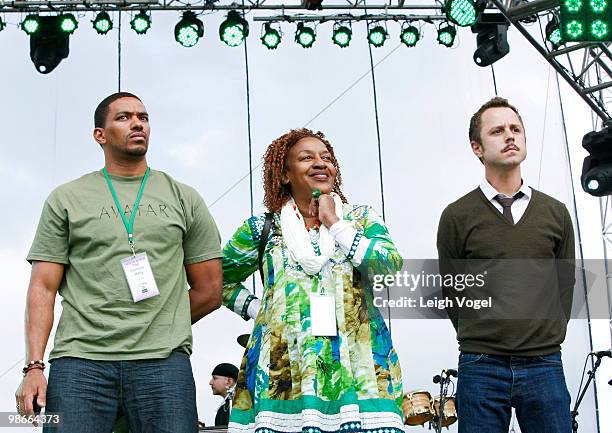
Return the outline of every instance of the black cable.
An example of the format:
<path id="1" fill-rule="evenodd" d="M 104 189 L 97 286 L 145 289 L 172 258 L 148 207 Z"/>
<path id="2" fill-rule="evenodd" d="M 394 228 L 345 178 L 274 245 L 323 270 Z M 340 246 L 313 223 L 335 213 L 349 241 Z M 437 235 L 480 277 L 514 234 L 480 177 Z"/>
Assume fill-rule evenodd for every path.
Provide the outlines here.
<path id="1" fill-rule="evenodd" d="M 117 13 L 119 14 L 118 25 L 118 92 L 122 91 L 121 90 L 121 47 L 122 49 L 121 40 L 121 24 L 122 12 L 120 11 Z"/>
<path id="2" fill-rule="evenodd" d="M 587 365 L 590 354 L 586 356 L 585 359 L 584 365 L 581 377 L 581 381 L 577 392 L 577 396 L 579 396 L 582 390 L 583 383 L 584 381 L 584 377 L 586 370 Z"/>
<path id="3" fill-rule="evenodd" d="M 377 98 L 376 83 L 374 71 L 374 66 L 372 50 L 372 47 L 368 40 L 368 46 L 370 62 L 370 71 L 372 79 L 374 110 L 376 127 L 377 137 L 378 158 L 379 168 L 379 179 L 381 199 L 382 215 L 383 222 L 386 220 L 383 174 L 382 161 L 382 154 L 380 134 L 380 128 L 377 103 Z M 389 323 L 388 327 L 390 335 L 392 332 L 391 307 L 387 304 Z M 366 32 L 369 31 L 370 20 L 366 19 Z M 390 290 L 388 285 L 386 289 L 387 293 L 387 299 L 390 299 Z M 365 13 L 367 17 L 367 10 L 364 10 Z M 365 0 L 364 1 L 364 7 L 366 4 Z"/>
<path id="4" fill-rule="evenodd" d="M 494 88 L 495 94 L 495 96 L 498 96 L 497 84 L 496 83 L 496 78 L 493 64 L 491 64 L 492 77 L 493 81 Z"/>
<path id="5" fill-rule="evenodd" d="M 249 69 L 248 54 L 247 39 L 245 36 L 244 41 L 245 74 L 246 88 L 246 97 L 247 119 L 248 152 L 249 168 L 249 175 L 248 173 L 249 181 L 250 203 L 250 215 L 253 216 L 254 212 L 253 182 L 252 150 L 251 124 L 250 101 L 250 82 Z M 252 276 L 252 292 L 255 296 L 256 282 L 255 273 Z M 242 0 L 242 17 L 244 18 L 245 14 L 244 9 L 244 0 Z"/>
<path id="6" fill-rule="evenodd" d="M 573 206 L 578 242 L 579 248 L 579 252 L 581 263 L 584 263 L 584 257 L 579 219 L 577 209 L 576 197 L 574 189 L 574 180 L 569 149 L 569 145 L 567 135 L 567 131 L 561 94 L 558 73 L 555 74 L 556 78 L 561 115 L 566 154 L 570 176 Z M 588 297 L 586 275 L 586 271 L 584 266 L 581 267 L 582 280 L 587 318 L 590 351 L 593 351 L 593 342 L 591 324 L 591 318 Z M 600 429 L 598 413 L 598 409 L 597 386 L 594 380 L 594 390 L 596 417 L 597 433 L 600 433 Z M 593 367 L 593 360 L 591 360 L 592 366 Z"/>

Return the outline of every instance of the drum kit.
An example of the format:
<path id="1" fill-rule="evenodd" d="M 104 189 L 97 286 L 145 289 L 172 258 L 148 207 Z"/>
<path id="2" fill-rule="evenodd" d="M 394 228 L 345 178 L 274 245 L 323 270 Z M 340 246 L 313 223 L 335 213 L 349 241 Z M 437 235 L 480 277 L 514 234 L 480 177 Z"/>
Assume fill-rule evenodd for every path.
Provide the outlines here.
<path id="1" fill-rule="evenodd" d="M 404 424 L 411 426 L 415 426 L 419 425 L 424 427 L 426 423 L 429 423 L 429 429 L 433 429 L 437 432 L 441 432 L 443 427 L 448 427 L 457 421 L 458 418 L 454 396 L 448 396 L 448 386 L 451 381 L 451 377 L 457 377 L 456 370 L 448 369 L 444 369 L 441 375 L 434 376 L 433 382 L 440 385 L 440 394 L 432 398 L 432 394 L 425 390 L 416 390 L 406 393 L 403 398 L 402 406 L 404 417 Z"/>

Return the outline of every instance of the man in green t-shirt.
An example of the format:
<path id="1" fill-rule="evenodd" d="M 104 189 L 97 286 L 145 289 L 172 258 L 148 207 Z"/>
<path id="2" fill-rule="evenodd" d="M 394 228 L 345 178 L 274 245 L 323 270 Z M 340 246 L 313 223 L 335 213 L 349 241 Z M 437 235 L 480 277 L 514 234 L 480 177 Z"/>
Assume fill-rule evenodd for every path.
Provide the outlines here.
<path id="1" fill-rule="evenodd" d="M 62 426 L 51 430 L 56 433 L 111 432 L 118 417 L 124 414 L 132 433 L 147 431 L 181 433 L 198 431 L 194 381 L 189 359 L 192 349 L 191 325 L 220 306 L 222 281 L 220 238 L 216 225 L 201 197 L 193 188 L 176 181 L 166 174 L 149 168 L 146 159 L 150 133 L 149 116 L 138 96 L 123 92 L 106 97 L 95 110 L 93 135 L 104 151 L 105 167 L 56 188 L 46 200 L 33 243 L 27 258 L 32 264 L 26 311 L 26 363 L 23 380 L 16 394 L 18 412 L 32 414 L 38 406 L 61 414 Z M 63 308 L 49 360 L 51 364 L 48 383 L 43 373 L 45 348 L 53 323 L 54 304 L 57 291 L 61 295 Z"/>

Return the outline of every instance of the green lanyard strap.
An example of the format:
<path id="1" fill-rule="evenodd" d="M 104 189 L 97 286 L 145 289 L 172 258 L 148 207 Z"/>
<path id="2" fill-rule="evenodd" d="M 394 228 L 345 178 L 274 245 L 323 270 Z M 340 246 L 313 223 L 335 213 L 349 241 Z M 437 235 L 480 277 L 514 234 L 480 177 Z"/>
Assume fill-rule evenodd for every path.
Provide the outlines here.
<path id="1" fill-rule="evenodd" d="M 105 166 L 103 172 L 119 213 L 125 226 L 128 236 L 128 242 L 134 255 L 135 251 L 133 237 L 133 225 L 138 207 L 147 181 L 150 170 L 148 166 L 141 183 L 139 191 L 131 213 L 129 223 L 122 209 L 111 180 Z"/>

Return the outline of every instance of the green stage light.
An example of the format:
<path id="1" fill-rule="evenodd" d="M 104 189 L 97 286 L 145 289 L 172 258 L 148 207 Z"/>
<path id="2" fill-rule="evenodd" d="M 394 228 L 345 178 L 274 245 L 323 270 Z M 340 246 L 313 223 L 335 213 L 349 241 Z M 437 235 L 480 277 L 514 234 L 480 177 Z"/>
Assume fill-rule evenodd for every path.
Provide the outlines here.
<path id="1" fill-rule="evenodd" d="M 598 21 L 593 22 L 591 26 L 591 34 L 597 39 L 602 40 L 607 38 L 609 32 L 609 28 L 607 24 L 601 20 L 596 20 Z"/>
<path id="2" fill-rule="evenodd" d="M 297 42 L 304 48 L 308 48 L 312 47 L 316 39 L 316 34 L 314 29 L 310 27 L 305 26 L 301 21 L 297 26 L 295 37 L 296 42 Z"/>
<path id="3" fill-rule="evenodd" d="M 447 25 L 447 26 L 440 28 L 438 31 L 437 39 L 439 43 L 447 47 L 451 47 L 454 43 L 455 38 L 456 34 L 456 30 L 452 25 Z"/>
<path id="4" fill-rule="evenodd" d="M 220 25 L 219 32 L 220 38 L 227 46 L 233 47 L 241 45 L 249 33 L 249 26 L 247 21 L 235 10 L 231 10 L 228 14 L 226 20 Z"/>
<path id="5" fill-rule="evenodd" d="M 560 7 L 561 37 L 562 41 L 568 41 L 572 42 L 576 41 L 591 42 L 612 41 L 612 32 L 609 31 L 612 24 L 612 11 L 609 5 L 609 0 L 562 0 Z"/>
<path id="6" fill-rule="evenodd" d="M 264 32 L 260 39 L 264 45 L 269 49 L 276 49 L 281 41 L 281 36 L 279 31 L 271 27 L 271 23 L 264 23 Z"/>
<path id="7" fill-rule="evenodd" d="M 59 25 L 61 30 L 65 33 L 69 34 L 73 34 L 78 26 L 78 22 L 73 14 L 62 14 L 59 18 Z"/>
<path id="8" fill-rule="evenodd" d="M 148 31 L 151 26 L 151 18 L 143 9 L 139 13 L 134 16 L 130 22 L 131 28 L 138 34 L 144 34 Z"/>
<path id="9" fill-rule="evenodd" d="M 576 20 L 573 20 L 566 25 L 566 34 L 572 39 L 576 40 L 582 36 L 584 32 L 582 23 Z"/>
<path id="10" fill-rule="evenodd" d="M 386 40 L 388 35 L 384 27 L 379 25 L 371 28 L 368 33 L 368 39 L 369 43 L 375 47 L 379 47 L 383 46 Z"/>
<path id="11" fill-rule="evenodd" d="M 202 21 L 197 18 L 194 12 L 190 11 L 184 12 L 181 20 L 176 24 L 174 32 L 175 34 L 175 40 L 185 47 L 191 47 L 195 46 L 204 33 L 204 27 Z"/>
<path id="12" fill-rule="evenodd" d="M 93 22 L 93 27 L 98 34 L 106 34 L 113 28 L 113 24 L 110 17 L 108 13 L 104 11 L 99 12 Z"/>
<path id="13" fill-rule="evenodd" d="M 460 26 L 465 27 L 472 26 L 477 22 L 479 15 L 485 10 L 486 2 L 479 0 L 446 0 L 444 8 L 446 12 L 446 16 L 448 20 Z"/>
<path id="14" fill-rule="evenodd" d="M 39 31 L 40 27 L 40 19 L 38 15 L 31 14 L 27 15 L 21 23 L 21 27 L 24 32 L 28 35 L 34 35 Z"/>
<path id="15" fill-rule="evenodd" d="M 408 47 L 414 47 L 420 38 L 420 34 L 419 29 L 412 25 L 410 25 L 404 28 L 403 27 L 400 37 L 401 42 L 405 44 Z"/>
<path id="16" fill-rule="evenodd" d="M 566 9 L 570 12 L 577 12 L 581 9 L 583 4 L 582 0 L 565 0 L 564 4 Z"/>
<path id="17" fill-rule="evenodd" d="M 334 25 L 332 40 L 335 44 L 342 48 L 347 47 L 350 43 L 352 36 L 352 31 L 350 25 L 344 25 L 337 22 Z"/>
<path id="18" fill-rule="evenodd" d="M 608 5 L 607 0 L 591 0 L 589 4 L 590 4 L 591 10 L 596 13 L 603 13 Z"/>
<path id="19" fill-rule="evenodd" d="M 559 26 L 559 22 L 554 15 L 551 20 L 547 24 L 545 29 L 546 39 L 552 46 L 555 50 L 563 43 L 562 40 L 561 30 Z"/>

